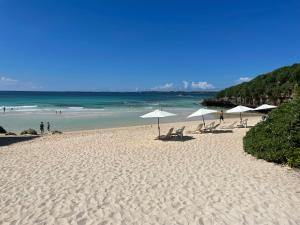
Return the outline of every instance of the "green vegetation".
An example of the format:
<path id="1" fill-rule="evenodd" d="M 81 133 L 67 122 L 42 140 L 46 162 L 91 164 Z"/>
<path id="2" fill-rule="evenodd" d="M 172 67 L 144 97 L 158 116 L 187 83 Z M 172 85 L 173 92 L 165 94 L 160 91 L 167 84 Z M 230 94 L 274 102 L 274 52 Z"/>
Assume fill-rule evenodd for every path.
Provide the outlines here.
<path id="1" fill-rule="evenodd" d="M 26 130 L 25 130 L 20 133 L 22 135 L 38 135 L 37 131 L 31 128 Z"/>
<path id="2" fill-rule="evenodd" d="M 269 118 L 264 122 L 259 123 L 254 127 L 249 130 L 244 138 L 244 147 L 245 151 L 253 155 L 258 158 L 264 159 L 271 162 L 288 164 L 293 167 L 297 167 L 300 168 L 300 99 L 298 98 L 290 102 L 282 104 L 281 106 L 269 113 Z"/>
<path id="3" fill-rule="evenodd" d="M 293 96 L 295 90 L 299 90 L 298 86 L 300 86 L 300 64 L 293 64 L 295 65 L 280 68 L 269 73 L 258 76 L 254 79 L 248 82 L 245 82 L 235 86 L 227 88 L 219 92 L 216 97 L 218 98 L 231 97 L 241 97 L 245 99 L 249 98 L 254 99 L 267 98 L 274 101 L 281 98 L 289 98 Z"/>

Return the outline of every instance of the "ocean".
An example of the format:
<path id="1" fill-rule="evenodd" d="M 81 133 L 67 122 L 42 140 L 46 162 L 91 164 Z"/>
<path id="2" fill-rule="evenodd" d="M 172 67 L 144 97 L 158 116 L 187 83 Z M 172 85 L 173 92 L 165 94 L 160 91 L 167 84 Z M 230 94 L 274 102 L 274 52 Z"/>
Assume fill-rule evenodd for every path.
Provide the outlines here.
<path id="1" fill-rule="evenodd" d="M 139 116 L 159 108 L 176 114 L 177 116 L 163 119 L 162 122 L 184 121 L 189 114 L 201 107 L 201 101 L 206 98 L 212 97 L 216 94 L 212 92 L 124 92 L 41 92 L 18 92 L 0 91 L 0 105 L 1 109 L 0 116 L 0 125 L 10 131 L 19 131 L 30 128 L 38 129 L 41 121 L 45 122 L 50 122 L 52 129 L 66 131 L 118 127 L 156 123 L 156 119 L 143 119 Z M 2 111 L 5 106 L 5 113 Z"/>

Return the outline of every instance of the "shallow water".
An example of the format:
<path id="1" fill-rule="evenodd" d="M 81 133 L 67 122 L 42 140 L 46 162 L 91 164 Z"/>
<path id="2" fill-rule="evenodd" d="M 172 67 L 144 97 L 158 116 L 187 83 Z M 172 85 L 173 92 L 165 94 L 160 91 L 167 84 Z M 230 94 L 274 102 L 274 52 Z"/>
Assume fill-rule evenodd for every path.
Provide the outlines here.
<path id="1" fill-rule="evenodd" d="M 65 130 L 63 131 L 102 128 L 125 126 L 155 123 L 156 119 L 143 119 L 139 117 L 143 114 L 159 108 L 177 114 L 177 116 L 163 119 L 162 122 L 182 121 L 186 120 L 186 116 L 193 112 L 201 106 L 201 101 L 206 98 L 211 97 L 216 93 L 174 92 L 162 92 L 120 93 L 106 93 L 66 92 L 0 92 L 0 105 L 2 108 L 2 113 L 0 113 L 0 125 L 11 131 L 18 131 L 29 128 L 38 129 L 40 122 L 51 122 L 52 129 Z M 3 113 L 3 107 L 7 109 Z M 214 116 L 207 116 L 208 119 Z"/>

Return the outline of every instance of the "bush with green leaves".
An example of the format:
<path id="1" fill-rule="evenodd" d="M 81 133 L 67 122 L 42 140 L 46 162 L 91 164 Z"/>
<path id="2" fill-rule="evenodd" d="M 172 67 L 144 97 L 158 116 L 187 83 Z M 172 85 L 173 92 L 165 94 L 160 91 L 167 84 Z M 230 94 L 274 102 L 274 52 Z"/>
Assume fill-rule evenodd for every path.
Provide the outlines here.
<path id="1" fill-rule="evenodd" d="M 287 164 L 292 167 L 296 167 L 300 168 L 300 100 L 299 98 L 291 102 L 283 104 L 281 106 L 269 113 L 269 118 L 264 122 L 260 122 L 254 127 L 249 130 L 243 140 L 244 144 L 244 148 L 246 152 L 251 154 L 258 158 L 267 160 L 268 161 L 283 164 Z"/>
<path id="2" fill-rule="evenodd" d="M 20 133 L 22 135 L 38 135 L 37 131 L 31 128 L 26 130 L 25 130 Z"/>
<path id="3" fill-rule="evenodd" d="M 295 65 L 283 67 L 275 70 L 269 73 L 263 74 L 258 76 L 251 81 L 242 83 L 225 89 L 217 93 L 217 98 L 229 97 L 238 97 L 256 99 L 264 98 L 267 96 L 271 99 L 275 100 L 283 96 L 291 96 L 295 90 L 295 86 L 300 86 L 300 64 L 293 64 Z"/>

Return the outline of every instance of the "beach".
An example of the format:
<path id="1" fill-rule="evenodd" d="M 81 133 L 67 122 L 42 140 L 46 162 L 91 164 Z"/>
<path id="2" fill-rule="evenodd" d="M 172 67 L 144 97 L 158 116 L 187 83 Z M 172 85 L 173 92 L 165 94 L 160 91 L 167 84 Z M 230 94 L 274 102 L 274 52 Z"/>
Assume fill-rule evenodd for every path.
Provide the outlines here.
<path id="1" fill-rule="evenodd" d="M 205 134 L 184 134 L 190 137 L 184 140 L 165 141 L 155 140 L 157 133 L 157 124 L 148 125 L 70 132 L 59 135 L 47 135 L 27 141 L 12 144 L 0 148 L 0 225 L 39 224 L 76 224 L 85 225 L 126 224 L 130 225 L 163 224 L 206 224 L 228 225 L 237 224 L 300 224 L 300 174 L 298 170 L 257 159 L 243 151 L 242 139 L 249 128 L 236 128 L 232 130 Z M 185 124 L 186 131 L 194 130 L 199 122 L 198 121 L 161 124 L 162 134 L 166 134 L 170 127 L 179 128 Z M 248 125 L 253 126 L 259 121 L 260 117 L 249 117 Z M 227 126 L 238 118 L 225 119 Z"/>

